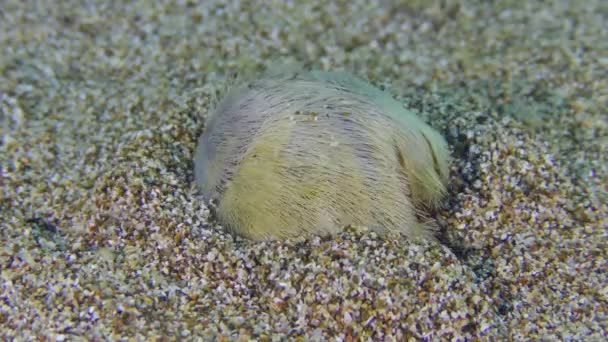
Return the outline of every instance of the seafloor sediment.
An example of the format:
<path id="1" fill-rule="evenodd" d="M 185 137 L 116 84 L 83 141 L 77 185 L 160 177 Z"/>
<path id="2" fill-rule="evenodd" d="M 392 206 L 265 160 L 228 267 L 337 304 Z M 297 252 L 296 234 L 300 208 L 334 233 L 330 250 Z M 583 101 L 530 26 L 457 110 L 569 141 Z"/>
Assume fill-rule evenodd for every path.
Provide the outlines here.
<path id="1" fill-rule="evenodd" d="M 0 336 L 4 339 L 186 339 L 324 340 L 485 339 L 605 340 L 608 323 L 607 178 L 608 33 L 605 24 L 608 8 L 605 1 L 483 2 L 456 3 L 415 1 L 397 5 L 372 5 L 367 1 L 340 1 L 329 4 L 266 2 L 121 2 L 116 1 L 64 2 L 3 1 L 0 13 L 0 110 L 2 139 L 0 149 Z M 294 241 L 254 243 L 225 234 L 212 220 L 193 188 L 193 151 L 210 108 L 235 73 L 251 73 L 291 61 L 322 69 L 345 68 L 384 86 L 445 136 L 453 151 L 450 194 L 445 209 L 437 214 L 442 230 L 442 243 L 406 241 L 397 236 L 380 237 L 356 227 L 334 238 L 311 238 Z"/>

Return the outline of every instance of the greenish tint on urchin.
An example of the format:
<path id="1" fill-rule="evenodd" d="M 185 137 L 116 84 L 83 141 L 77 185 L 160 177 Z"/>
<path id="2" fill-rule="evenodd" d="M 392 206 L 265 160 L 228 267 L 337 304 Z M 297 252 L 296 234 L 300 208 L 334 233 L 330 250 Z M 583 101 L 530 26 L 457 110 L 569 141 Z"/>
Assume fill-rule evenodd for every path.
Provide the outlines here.
<path id="1" fill-rule="evenodd" d="M 426 215 L 428 210 L 439 206 L 445 193 L 448 176 L 449 153 L 445 141 L 437 132 L 385 92 L 345 72 L 299 71 L 267 74 L 232 89 L 209 117 L 195 153 L 195 180 L 205 199 L 217 201 L 217 218 L 225 226 L 248 238 L 259 240 L 295 237 L 305 233 L 322 234 L 336 233 L 345 225 L 365 226 L 378 232 L 399 231 L 410 237 L 433 238 L 434 223 Z"/>

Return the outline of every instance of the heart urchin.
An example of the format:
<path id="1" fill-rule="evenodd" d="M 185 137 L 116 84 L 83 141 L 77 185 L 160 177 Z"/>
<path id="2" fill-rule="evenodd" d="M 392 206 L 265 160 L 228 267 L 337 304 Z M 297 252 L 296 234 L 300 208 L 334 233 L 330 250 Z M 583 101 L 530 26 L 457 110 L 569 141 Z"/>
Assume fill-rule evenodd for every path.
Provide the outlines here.
<path id="1" fill-rule="evenodd" d="M 324 234 L 337 232 L 345 225 L 365 226 L 378 232 L 399 231 L 410 237 L 432 237 L 433 225 L 426 217 L 426 211 L 438 206 L 446 190 L 449 156 L 446 143 L 438 133 L 385 92 L 362 80 L 341 72 L 311 71 L 264 76 L 233 89 L 219 104 L 207 121 L 205 130 L 199 140 L 195 158 L 195 179 L 205 198 L 217 202 L 216 214 L 221 224 L 253 240 L 292 237 L 307 233 Z"/>

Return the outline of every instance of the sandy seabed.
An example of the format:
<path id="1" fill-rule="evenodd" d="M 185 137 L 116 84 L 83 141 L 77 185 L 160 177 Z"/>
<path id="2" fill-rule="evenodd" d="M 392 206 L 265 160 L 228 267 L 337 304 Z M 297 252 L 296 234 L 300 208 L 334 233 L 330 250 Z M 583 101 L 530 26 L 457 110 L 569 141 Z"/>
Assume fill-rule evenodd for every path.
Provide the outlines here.
<path id="1" fill-rule="evenodd" d="M 608 57 L 607 3 L 603 1 L 485 2 L 413 1 L 372 6 L 368 1 L 304 2 L 118 1 L 63 2 L 3 1 L 0 12 L 0 178 L 0 336 L 5 340 L 332 340 L 605 340 L 608 323 L 608 117 Z M 192 156 L 207 113 L 234 76 L 294 62 L 320 69 L 344 68 L 381 85 L 445 136 L 453 152 L 449 199 L 437 218 L 442 228 L 442 243 L 407 241 L 398 236 L 379 236 L 358 227 L 334 237 L 255 243 L 227 234 L 214 222 L 193 187 Z"/>

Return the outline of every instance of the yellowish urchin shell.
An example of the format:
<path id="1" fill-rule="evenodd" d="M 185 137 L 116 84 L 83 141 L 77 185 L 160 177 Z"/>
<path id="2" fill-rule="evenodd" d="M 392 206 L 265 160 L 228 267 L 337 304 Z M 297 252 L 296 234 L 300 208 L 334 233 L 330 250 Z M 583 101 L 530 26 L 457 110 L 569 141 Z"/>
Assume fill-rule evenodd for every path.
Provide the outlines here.
<path id="1" fill-rule="evenodd" d="M 385 92 L 360 79 L 343 72 L 310 71 L 267 75 L 233 89 L 219 104 L 207 121 L 205 130 L 199 140 L 195 158 L 195 180 L 205 199 L 217 201 L 217 217 L 223 225 L 251 239 L 260 240 L 293 237 L 306 233 L 323 234 L 337 233 L 344 225 L 366 226 L 379 232 L 399 231 L 410 237 L 432 237 L 432 223 L 419 221 L 425 218 L 425 210 L 438 206 L 446 190 L 449 156 L 446 143 L 438 133 Z"/>

